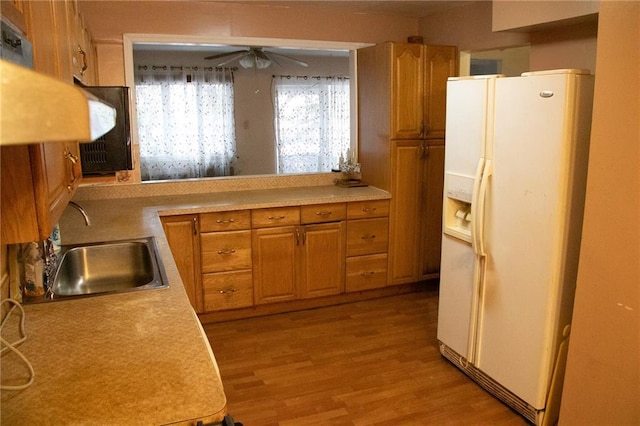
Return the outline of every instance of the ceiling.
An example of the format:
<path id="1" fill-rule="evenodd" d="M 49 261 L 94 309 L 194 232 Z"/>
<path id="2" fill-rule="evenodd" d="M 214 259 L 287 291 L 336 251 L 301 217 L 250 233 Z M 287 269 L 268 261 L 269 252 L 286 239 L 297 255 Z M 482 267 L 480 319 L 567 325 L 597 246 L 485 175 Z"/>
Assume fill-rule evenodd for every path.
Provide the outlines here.
<path id="1" fill-rule="evenodd" d="M 400 16 L 412 18 L 420 18 L 434 14 L 472 2 L 473 0 L 459 1 L 461 0 L 432 0 L 414 1 L 390 0 L 348 1 L 340 0 L 318 1 L 282 0 L 278 1 L 264 0 L 226 0 L 227 2 L 232 3 L 250 4 L 288 8 L 289 7 L 305 7 L 321 9 L 325 9 L 333 11 L 339 10 L 345 13 L 377 14 L 382 15 Z"/>

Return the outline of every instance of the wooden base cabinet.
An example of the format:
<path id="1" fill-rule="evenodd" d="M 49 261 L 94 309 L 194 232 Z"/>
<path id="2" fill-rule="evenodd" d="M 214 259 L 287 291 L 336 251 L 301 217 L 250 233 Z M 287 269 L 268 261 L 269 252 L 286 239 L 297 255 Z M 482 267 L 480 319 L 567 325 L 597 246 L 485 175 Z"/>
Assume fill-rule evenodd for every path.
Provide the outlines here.
<path id="1" fill-rule="evenodd" d="M 213 319 L 224 311 L 226 315 L 250 316 L 256 312 L 286 311 L 288 305 L 295 309 L 326 305 L 369 295 L 366 290 L 383 289 L 388 283 L 389 214 L 390 204 L 388 199 L 379 200 L 193 214 L 161 217 L 163 227 L 187 293 L 194 308 L 202 317 Z"/>
<path id="2" fill-rule="evenodd" d="M 230 211 L 200 214 L 200 251 L 201 279 L 204 311 L 209 312 L 253 306 L 252 255 L 252 242 L 249 211 Z"/>
<path id="3" fill-rule="evenodd" d="M 200 282 L 200 248 L 198 214 L 193 215 L 187 215 L 167 216 L 161 217 L 163 228 L 179 273 L 188 297 L 192 306 L 197 313 L 204 312 L 202 288 Z"/>
<path id="4" fill-rule="evenodd" d="M 290 301 L 297 299 L 297 284 L 298 278 L 296 254 L 299 243 L 299 228 L 295 226 L 288 226 L 253 230 L 253 255 L 254 302 L 258 304 Z"/>
<path id="5" fill-rule="evenodd" d="M 252 212 L 254 227 L 267 226 L 267 228 L 253 229 L 253 253 L 255 304 L 262 304 L 339 294 L 344 291 L 344 219 L 346 215 L 346 204 L 302 206 L 297 214 L 291 208 L 259 210 Z M 272 221 L 291 223 L 297 217 L 299 225 L 276 227 L 269 227 Z M 312 224 L 305 224 L 305 222 L 317 222 Z"/>
<path id="6" fill-rule="evenodd" d="M 345 242 L 344 222 L 310 225 L 304 226 L 302 230 L 303 236 L 301 263 L 301 277 L 300 298 L 304 299 L 339 294 L 344 292 L 345 250 L 344 252 Z"/>
<path id="7" fill-rule="evenodd" d="M 253 281 L 252 270 L 241 270 L 216 273 L 202 274 L 202 285 L 204 296 L 204 311 L 209 312 L 248 307 L 253 305 Z"/>
<path id="8" fill-rule="evenodd" d="M 387 273 L 389 234 L 389 200 L 380 200 L 378 201 L 370 201 L 349 203 L 348 207 L 346 263 L 346 291 L 350 292 L 374 289 L 385 287 L 389 281 Z"/>

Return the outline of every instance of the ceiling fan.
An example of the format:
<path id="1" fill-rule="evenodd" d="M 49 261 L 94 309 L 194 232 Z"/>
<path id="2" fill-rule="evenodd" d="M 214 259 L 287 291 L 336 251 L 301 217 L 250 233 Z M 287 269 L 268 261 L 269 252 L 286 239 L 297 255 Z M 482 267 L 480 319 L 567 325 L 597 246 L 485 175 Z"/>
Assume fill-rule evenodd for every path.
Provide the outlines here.
<path id="1" fill-rule="evenodd" d="M 213 60 L 223 58 L 227 58 L 216 65 L 219 66 L 224 66 L 238 59 L 240 65 L 244 68 L 252 68 L 263 69 L 268 67 L 273 63 L 280 65 L 279 59 L 293 62 L 300 66 L 307 67 L 307 63 L 292 57 L 270 51 L 266 51 L 263 47 L 248 47 L 248 49 L 229 52 L 208 56 L 203 59 L 208 60 Z"/>

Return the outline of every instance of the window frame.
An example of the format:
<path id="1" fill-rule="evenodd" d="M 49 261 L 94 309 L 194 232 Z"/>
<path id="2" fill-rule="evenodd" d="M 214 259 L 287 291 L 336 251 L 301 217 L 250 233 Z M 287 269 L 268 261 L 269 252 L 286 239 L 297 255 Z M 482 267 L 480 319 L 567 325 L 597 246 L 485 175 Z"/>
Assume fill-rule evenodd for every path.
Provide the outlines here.
<path id="1" fill-rule="evenodd" d="M 238 37 L 215 37 L 157 34 L 125 33 L 123 37 L 124 68 L 125 74 L 125 85 L 132 89 L 131 97 L 135 99 L 134 63 L 133 54 L 134 44 L 174 44 L 197 45 L 234 45 L 272 47 L 283 47 L 317 49 L 330 49 L 349 50 L 349 76 L 351 83 L 350 91 L 351 101 L 350 108 L 351 118 L 350 139 L 351 151 L 357 153 L 358 129 L 357 113 L 358 109 L 357 84 L 357 56 L 356 51 L 361 48 L 372 46 L 372 43 L 364 43 L 329 41 L 270 38 Z M 137 122 L 137 109 L 136 103 L 132 102 L 130 109 L 132 149 L 139 150 L 139 145 Z M 139 173 L 136 179 L 140 182 Z"/>

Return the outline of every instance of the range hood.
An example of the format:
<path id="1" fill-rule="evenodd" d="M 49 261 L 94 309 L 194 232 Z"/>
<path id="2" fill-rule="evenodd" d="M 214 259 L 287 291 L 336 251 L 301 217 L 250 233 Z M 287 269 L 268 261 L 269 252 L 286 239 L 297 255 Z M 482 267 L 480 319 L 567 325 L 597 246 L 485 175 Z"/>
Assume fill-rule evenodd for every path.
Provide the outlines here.
<path id="1" fill-rule="evenodd" d="M 0 59 L 1 100 L 0 119 L 0 145 L 11 145 L 66 141 L 91 142 L 106 133 L 115 126 L 116 113 L 114 108 L 76 86 Z"/>

